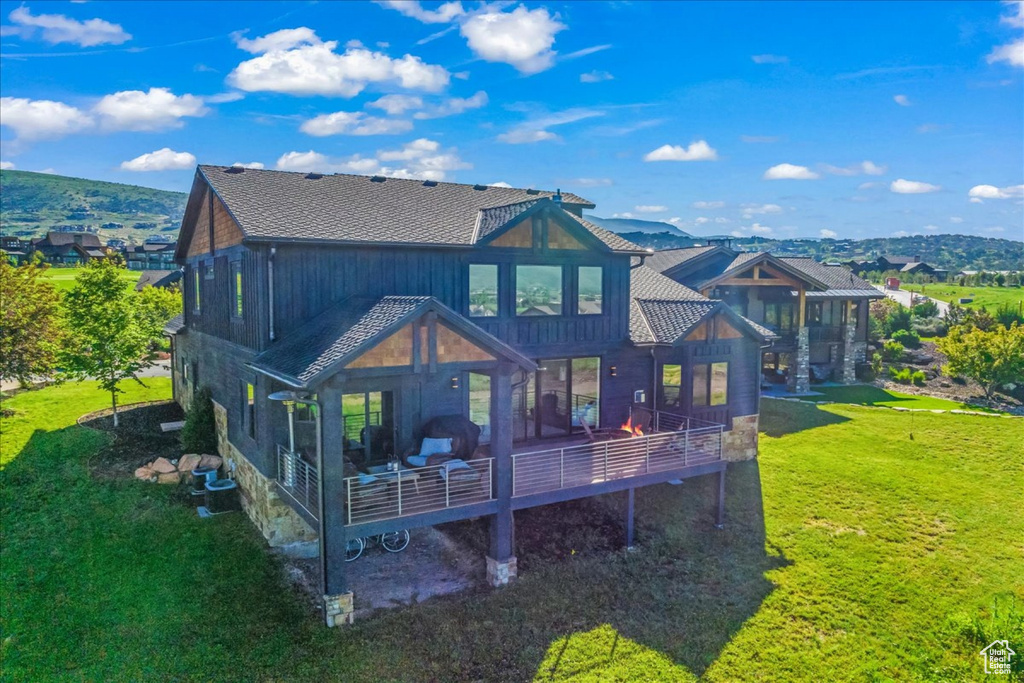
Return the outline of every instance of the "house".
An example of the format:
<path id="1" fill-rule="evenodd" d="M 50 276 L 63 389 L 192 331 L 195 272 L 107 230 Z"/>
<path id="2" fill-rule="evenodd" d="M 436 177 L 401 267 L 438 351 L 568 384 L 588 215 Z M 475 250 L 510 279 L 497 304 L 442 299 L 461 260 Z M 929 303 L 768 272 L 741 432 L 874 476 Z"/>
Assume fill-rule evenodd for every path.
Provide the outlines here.
<path id="1" fill-rule="evenodd" d="M 26 260 L 31 249 L 31 242 L 28 240 L 23 240 L 15 236 L 0 235 L 0 248 L 5 254 L 8 260 L 14 265 L 19 265 Z"/>
<path id="2" fill-rule="evenodd" d="M 718 476 L 720 522 L 727 462 L 756 455 L 760 349 L 774 333 L 644 265 L 651 253 L 583 219 L 591 201 L 558 192 L 364 176 L 307 174 L 216 166 L 198 167 L 177 242 L 176 258 L 183 267 L 184 318 L 170 324 L 174 397 L 186 407 L 200 386 L 212 391 L 220 451 L 235 472 L 246 511 L 272 545 L 318 539 L 328 624 L 346 623 L 353 613 L 345 560 L 348 544 L 366 536 L 475 517 L 490 519 L 487 579 L 497 586 L 517 576 L 512 540 L 515 510 L 617 491 L 631 492 L 639 487 L 706 474 Z M 434 438 L 459 457 L 443 463 L 429 459 L 437 443 Z M 387 470 L 389 458 L 419 455 L 405 470 Z"/>
<path id="3" fill-rule="evenodd" d="M 33 240 L 31 249 L 40 253 L 44 261 L 53 265 L 76 266 L 83 265 L 93 258 L 101 258 L 105 256 L 105 250 L 97 235 L 89 232 L 73 232 L 49 231 L 46 237 Z"/>
<path id="4" fill-rule="evenodd" d="M 176 269 L 175 255 L 176 243 L 172 241 L 168 242 L 154 242 L 148 241 L 142 245 L 132 246 L 125 249 L 127 265 L 130 270 L 169 270 Z"/>
<path id="5" fill-rule="evenodd" d="M 917 274 L 932 277 L 938 280 L 944 280 L 949 272 L 945 269 L 939 268 L 922 261 L 919 256 L 880 256 L 874 260 L 851 260 L 844 263 L 856 276 L 869 272 L 880 272 L 897 271 L 903 274 Z"/>
<path id="6" fill-rule="evenodd" d="M 144 270 L 141 274 L 135 286 L 135 291 L 140 291 L 148 286 L 159 288 L 168 288 L 179 283 L 182 278 L 182 272 L 180 268 L 172 270 Z"/>
<path id="7" fill-rule="evenodd" d="M 777 257 L 765 252 L 737 252 L 725 244 L 713 243 L 705 246 L 659 251 L 646 260 L 648 265 L 664 275 L 712 299 L 721 300 L 740 314 L 780 335 L 761 354 L 762 377 L 767 384 L 786 383 L 790 390 L 799 393 L 808 392 L 812 374 L 819 379 L 831 378 L 846 383 L 856 382 L 855 363 L 865 361 L 868 326 L 868 301 L 885 296 L 842 265 L 826 265 L 809 258 Z"/>

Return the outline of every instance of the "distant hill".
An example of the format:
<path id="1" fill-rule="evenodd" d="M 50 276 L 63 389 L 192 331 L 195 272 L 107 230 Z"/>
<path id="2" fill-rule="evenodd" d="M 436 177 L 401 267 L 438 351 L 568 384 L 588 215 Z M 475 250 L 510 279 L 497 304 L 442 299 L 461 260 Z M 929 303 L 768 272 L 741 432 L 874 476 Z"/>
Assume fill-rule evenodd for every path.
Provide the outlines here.
<path id="1" fill-rule="evenodd" d="M 586 214 L 585 219 L 599 226 L 616 233 L 637 233 L 652 234 L 667 233 L 675 237 L 690 238 L 689 234 L 666 222 L 619 218 L 603 218 Z"/>
<path id="2" fill-rule="evenodd" d="M 760 237 L 730 238 L 733 248 L 745 251 L 769 251 L 777 255 L 813 257 L 822 261 L 870 260 L 882 255 L 917 256 L 929 264 L 952 270 L 1011 270 L 1024 271 L 1024 243 L 1012 240 L 962 235 L 923 235 L 893 238 L 876 238 L 860 240 L 806 239 L 768 239 Z M 641 246 L 656 249 L 683 248 L 715 238 L 701 237 L 681 238 L 668 233 L 621 232 L 622 237 Z"/>
<path id="3" fill-rule="evenodd" d="M 0 172 L 0 230 L 5 234 L 23 237 L 40 236 L 51 230 L 65 226 L 86 228 L 99 233 L 102 239 L 119 238 L 138 243 L 153 235 L 168 235 L 173 237 L 180 226 L 188 194 L 123 184 L 24 171 L 4 170 Z"/>

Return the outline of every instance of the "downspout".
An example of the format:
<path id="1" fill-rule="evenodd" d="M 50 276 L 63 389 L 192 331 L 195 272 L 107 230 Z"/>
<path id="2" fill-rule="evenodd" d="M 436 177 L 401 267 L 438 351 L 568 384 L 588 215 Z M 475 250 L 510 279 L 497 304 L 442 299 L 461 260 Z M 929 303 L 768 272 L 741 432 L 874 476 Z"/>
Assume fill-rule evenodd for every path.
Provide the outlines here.
<path id="1" fill-rule="evenodd" d="M 652 411 L 656 413 L 657 411 L 657 361 L 655 348 L 653 345 L 650 350 L 652 359 L 652 390 L 651 394 L 652 398 Z"/>
<path id="2" fill-rule="evenodd" d="M 269 324 L 269 340 L 274 341 L 276 337 L 275 334 L 274 307 L 274 260 L 276 253 L 276 246 L 270 246 L 270 252 L 268 260 L 268 288 L 269 316 L 268 320 Z"/>

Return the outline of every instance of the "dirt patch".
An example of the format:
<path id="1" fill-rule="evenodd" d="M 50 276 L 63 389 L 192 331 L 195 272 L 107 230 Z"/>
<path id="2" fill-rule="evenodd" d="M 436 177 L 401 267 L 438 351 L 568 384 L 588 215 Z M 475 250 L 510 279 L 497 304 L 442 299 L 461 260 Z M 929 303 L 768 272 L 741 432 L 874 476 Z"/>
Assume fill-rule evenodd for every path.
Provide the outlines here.
<path id="1" fill-rule="evenodd" d="M 161 432 L 160 423 L 183 420 L 181 407 L 171 401 L 125 406 L 119 410 L 119 427 L 114 428 L 110 409 L 85 416 L 78 423 L 85 427 L 106 432 L 114 436 L 112 443 L 97 452 L 90 460 L 91 473 L 98 478 L 115 479 L 132 478 L 135 469 L 159 457 L 177 459 L 182 453 L 178 432 Z"/>

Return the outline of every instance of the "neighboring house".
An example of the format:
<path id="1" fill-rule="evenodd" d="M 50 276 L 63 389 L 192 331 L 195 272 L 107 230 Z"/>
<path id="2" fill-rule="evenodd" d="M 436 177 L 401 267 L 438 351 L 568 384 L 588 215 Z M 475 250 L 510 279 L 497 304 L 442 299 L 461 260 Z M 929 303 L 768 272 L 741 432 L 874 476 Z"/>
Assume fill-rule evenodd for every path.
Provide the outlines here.
<path id="1" fill-rule="evenodd" d="M 169 270 L 176 269 L 175 255 L 176 247 L 176 242 L 147 242 L 142 245 L 127 247 L 125 251 L 128 268 L 132 270 Z"/>
<path id="2" fill-rule="evenodd" d="M 704 246 L 655 252 L 647 261 L 650 267 L 712 299 L 721 300 L 742 315 L 775 331 L 780 336 L 762 353 L 762 372 L 765 383 L 786 383 L 792 392 L 807 392 L 812 374 L 819 379 L 831 378 L 847 383 L 855 382 L 855 363 L 865 360 L 868 325 L 868 301 L 885 296 L 843 265 L 826 265 L 809 258 L 777 257 L 765 252 L 738 252 L 721 243 Z"/>
<path id="3" fill-rule="evenodd" d="M 146 270 L 141 273 L 140 277 L 135 286 L 136 291 L 140 291 L 147 286 L 152 286 L 158 288 L 167 288 L 173 285 L 180 283 L 183 275 L 181 268 L 172 270 Z"/>
<path id="4" fill-rule="evenodd" d="M 105 254 L 104 248 L 99 238 L 96 234 L 85 232 L 72 232 L 50 231 L 47 236 L 33 241 L 31 250 L 39 252 L 42 256 L 44 261 L 53 265 L 78 266 L 83 265 L 93 258 L 102 258 Z"/>
<path id="5" fill-rule="evenodd" d="M 574 195 L 531 190 L 362 176 L 305 174 L 202 165 L 197 171 L 176 247 L 183 268 L 184 318 L 171 325 L 174 398 L 186 406 L 199 386 L 212 391 L 221 452 L 234 467 L 245 509 L 272 545 L 319 537 L 326 569 L 323 588 L 329 625 L 351 620 L 353 598 L 347 587 L 345 555 L 349 544 L 369 535 L 481 516 L 491 519 L 487 577 L 496 586 L 516 576 L 513 510 L 717 472 L 720 522 L 726 462 L 757 454 L 759 348 L 775 337 L 769 330 L 642 265 L 649 252 L 581 218 L 591 203 Z M 446 432 L 458 462 L 434 463 L 425 455 Z M 402 476 L 382 470 L 389 456 L 416 456 Z M 285 390 L 315 398 L 318 407 L 282 405 Z"/>
<path id="6" fill-rule="evenodd" d="M 918 274 L 933 277 L 939 280 L 945 279 L 948 271 L 934 266 L 920 260 L 920 256 L 880 256 L 874 260 L 852 260 L 845 263 L 855 275 L 859 275 L 869 272 L 879 272 L 898 271 L 903 274 Z"/>
<path id="7" fill-rule="evenodd" d="M 15 236 L 0 235 L 0 250 L 4 251 L 9 261 L 15 265 L 19 265 L 26 260 L 31 250 L 31 242 L 28 240 L 23 240 Z"/>

